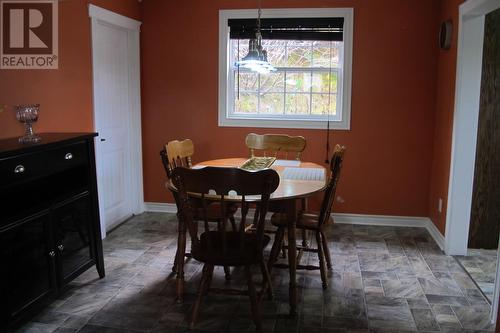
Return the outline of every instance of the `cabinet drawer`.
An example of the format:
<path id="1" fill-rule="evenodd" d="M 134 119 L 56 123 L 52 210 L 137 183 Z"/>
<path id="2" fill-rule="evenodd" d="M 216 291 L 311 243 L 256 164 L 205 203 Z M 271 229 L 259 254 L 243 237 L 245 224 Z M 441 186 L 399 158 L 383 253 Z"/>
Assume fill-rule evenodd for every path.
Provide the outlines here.
<path id="1" fill-rule="evenodd" d="M 80 165 L 85 164 L 88 159 L 87 152 L 87 145 L 83 142 L 71 145 L 60 148 L 52 150 L 47 152 L 48 153 L 49 163 L 51 170 L 55 170 L 57 172 Z"/>
<path id="2" fill-rule="evenodd" d="M 87 159 L 87 146 L 85 142 L 73 144 L 43 152 L 19 155 L 14 157 L 5 159 L 0 161 L 0 186 L 19 182 L 45 176 L 78 166 L 86 163 Z"/>

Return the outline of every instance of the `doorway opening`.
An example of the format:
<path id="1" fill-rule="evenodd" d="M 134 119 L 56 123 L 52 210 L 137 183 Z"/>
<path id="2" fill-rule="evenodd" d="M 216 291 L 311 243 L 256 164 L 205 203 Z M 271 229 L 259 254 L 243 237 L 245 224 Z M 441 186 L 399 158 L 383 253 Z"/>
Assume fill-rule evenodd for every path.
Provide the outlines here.
<path id="1" fill-rule="evenodd" d="M 467 1 L 460 6 L 459 17 L 459 33 L 456 90 L 452 145 L 452 156 L 451 161 L 448 202 L 449 204 L 446 221 L 445 250 L 447 254 L 465 256 L 468 252 L 470 222 L 473 199 L 474 177 L 477 148 L 482 74 L 483 66 L 483 44 L 485 33 L 485 27 L 486 15 L 500 8 L 500 3 L 496 0 L 478 0 L 476 1 Z M 491 310 L 491 317 L 492 321 L 496 319 L 500 286 L 496 277 Z M 499 264 L 495 269 L 497 278 Z"/>

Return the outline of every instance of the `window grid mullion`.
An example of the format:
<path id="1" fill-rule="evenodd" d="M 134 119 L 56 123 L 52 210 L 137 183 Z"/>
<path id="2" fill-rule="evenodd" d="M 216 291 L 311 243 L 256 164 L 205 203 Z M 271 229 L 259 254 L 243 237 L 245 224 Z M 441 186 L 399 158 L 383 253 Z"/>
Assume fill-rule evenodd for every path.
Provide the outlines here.
<path id="1" fill-rule="evenodd" d="M 261 74 L 257 74 L 258 78 L 258 82 L 257 99 L 257 114 L 260 114 L 260 110 L 261 94 Z"/>
<path id="2" fill-rule="evenodd" d="M 288 71 L 286 69 L 282 72 L 284 72 L 284 94 L 283 96 L 284 100 L 283 111 L 283 115 L 286 115 L 287 93 L 287 75 Z M 285 41 L 285 65 L 287 64 L 288 58 L 288 41 L 289 40 Z"/>
<path id="3" fill-rule="evenodd" d="M 309 105 L 309 115 L 313 114 L 312 113 L 312 100 L 313 82 L 313 71 L 311 71 L 310 74 L 310 86 Z M 311 41 L 310 46 L 310 53 L 311 51 L 310 60 L 309 58 L 311 66 L 313 63 L 313 44 Z"/>

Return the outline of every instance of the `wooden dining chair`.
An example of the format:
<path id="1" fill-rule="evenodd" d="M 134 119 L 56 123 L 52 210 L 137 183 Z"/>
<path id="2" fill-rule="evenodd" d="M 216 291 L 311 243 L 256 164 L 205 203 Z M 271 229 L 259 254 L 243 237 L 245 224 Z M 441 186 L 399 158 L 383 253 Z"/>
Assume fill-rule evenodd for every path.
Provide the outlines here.
<path id="1" fill-rule="evenodd" d="M 250 157 L 254 157 L 258 155 L 270 156 L 282 159 L 289 159 L 300 160 L 302 152 L 306 149 L 306 139 L 302 136 L 290 136 L 286 134 L 260 134 L 250 133 L 246 136 L 245 143 L 249 150 Z M 278 204 L 271 203 L 269 209 L 270 212 L 282 212 L 282 207 Z M 302 230 L 302 244 L 305 248 L 307 245 L 307 234 L 306 230 Z M 303 198 L 301 201 L 301 210 L 307 209 L 307 199 Z M 274 230 L 267 229 L 266 233 L 275 233 Z M 283 247 L 283 257 L 286 257 L 285 247 Z M 253 230 L 252 226 L 247 230 Z"/>
<path id="2" fill-rule="evenodd" d="M 181 167 L 192 168 L 192 157 L 194 154 L 194 146 L 193 141 L 189 139 L 181 140 L 174 140 L 167 143 L 160 153 L 163 165 L 168 178 L 171 179 L 173 171 L 176 167 Z M 212 204 L 208 209 L 208 221 L 220 224 L 222 220 L 220 214 L 220 210 L 217 204 Z M 236 229 L 236 225 L 234 215 L 238 209 L 237 205 L 231 205 L 226 212 L 233 228 Z M 198 213 L 195 217 L 195 220 L 201 221 L 202 220 L 200 203 L 194 200 L 193 204 L 198 207 Z M 181 239 L 186 236 L 180 234 L 179 236 L 177 252 L 182 251 L 180 247 L 185 246 L 185 239 Z M 178 196 L 177 192 L 172 191 L 176 205 L 179 211 Z M 172 268 L 173 273 L 177 271 L 178 262 L 176 253 L 174 264 Z M 226 279 L 229 280 L 230 276 L 229 267 L 225 268 Z M 190 253 L 184 251 L 187 258 L 191 257 Z M 181 290 L 178 294 L 182 294 Z"/>
<path id="3" fill-rule="evenodd" d="M 182 140 L 184 141 L 175 140 L 168 142 L 165 146 L 164 151 L 164 155 L 162 155 L 162 160 L 168 177 L 170 178 L 174 168 L 181 166 L 189 168 L 193 167 L 192 166 L 192 157 L 194 154 L 194 146 L 193 141 L 189 139 Z"/>
<path id="4" fill-rule="evenodd" d="M 306 139 L 302 136 L 291 136 L 284 134 L 259 134 L 251 133 L 246 136 L 245 142 L 250 152 L 250 157 L 256 156 L 260 153 L 264 156 L 270 156 L 278 158 L 300 160 L 301 154 L 306 149 Z"/>
<path id="5" fill-rule="evenodd" d="M 201 169 L 176 168 L 173 172 L 172 180 L 178 190 L 180 214 L 181 221 L 186 225 L 191 237 L 191 253 L 194 259 L 204 263 L 197 298 L 192 311 L 191 328 L 193 328 L 198 318 L 202 298 L 209 290 L 233 294 L 237 293 L 248 294 L 250 298 L 252 315 L 258 332 L 262 332 L 257 296 L 252 276 L 251 266 L 256 265 L 260 266 L 265 284 L 270 285 L 270 276 L 264 263 L 263 250 L 270 240 L 268 236 L 264 234 L 264 226 L 270 194 L 275 191 L 279 183 L 279 176 L 276 171 L 269 169 L 253 172 L 232 168 L 205 167 Z M 249 291 L 242 292 L 232 289 L 211 289 L 210 286 L 215 266 L 244 266 Z M 211 230 L 209 225 L 207 208 L 214 199 L 218 202 L 221 211 L 219 216 L 227 216 L 226 209 L 237 201 L 241 208 L 241 218 L 238 230 L 226 230 L 227 218 L 223 221 L 222 228 Z M 260 199 L 261 207 L 255 233 L 245 233 L 245 224 L 251 200 L 250 196 L 256 196 Z M 198 213 L 197 207 L 193 206 L 191 198 L 195 194 L 202 204 L 202 214 L 204 222 L 204 233 L 198 234 L 199 228 L 194 218 Z"/>
<path id="6" fill-rule="evenodd" d="M 340 175 L 346 148 L 340 145 L 336 145 L 333 156 L 330 163 L 330 176 L 324 194 L 319 215 L 308 212 L 300 212 L 297 218 L 296 225 L 297 229 L 308 230 L 314 232 L 317 244 L 317 248 L 305 247 L 298 247 L 299 251 L 314 252 L 318 254 L 319 266 L 305 265 L 300 265 L 300 262 L 297 263 L 297 269 L 306 269 L 308 270 L 319 269 L 321 273 L 322 284 L 323 288 L 327 289 L 327 281 L 325 265 L 325 257 L 328 270 L 332 269 L 331 259 L 324 230 L 325 226 L 333 222 L 331 218 L 331 212 Z M 283 243 L 284 235 L 287 225 L 287 216 L 282 213 L 275 213 L 271 218 L 271 223 L 278 228 L 271 251 L 268 266 L 269 270 L 274 266 L 281 268 L 288 268 L 288 265 L 282 264 L 275 264 Z"/>

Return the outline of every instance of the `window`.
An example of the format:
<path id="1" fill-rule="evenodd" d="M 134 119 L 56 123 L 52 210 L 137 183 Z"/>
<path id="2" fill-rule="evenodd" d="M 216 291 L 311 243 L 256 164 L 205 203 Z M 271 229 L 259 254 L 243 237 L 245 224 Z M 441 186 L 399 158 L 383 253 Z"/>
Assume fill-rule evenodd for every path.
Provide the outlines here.
<path id="1" fill-rule="evenodd" d="M 290 25 L 296 24 L 301 26 L 300 22 L 319 22 L 328 26 L 325 31 L 303 37 L 304 29 L 284 29 L 278 32 L 274 29 L 274 37 L 263 31 L 263 48 L 267 51 L 269 62 L 278 69 L 268 74 L 260 74 L 235 66 L 235 62 L 245 56 L 248 52 L 249 31 L 242 32 L 237 22 L 255 22 L 256 10 L 221 10 L 219 26 L 220 37 L 219 64 L 219 126 L 266 127 L 289 128 L 325 128 L 330 120 L 330 128 L 349 129 L 350 123 L 350 97 L 352 41 L 352 9 L 272 9 L 263 11 L 263 18 L 268 20 L 270 26 L 280 20 Z M 340 30 L 332 28 L 331 22 L 340 22 Z M 325 32 L 334 37 L 326 37 Z"/>

